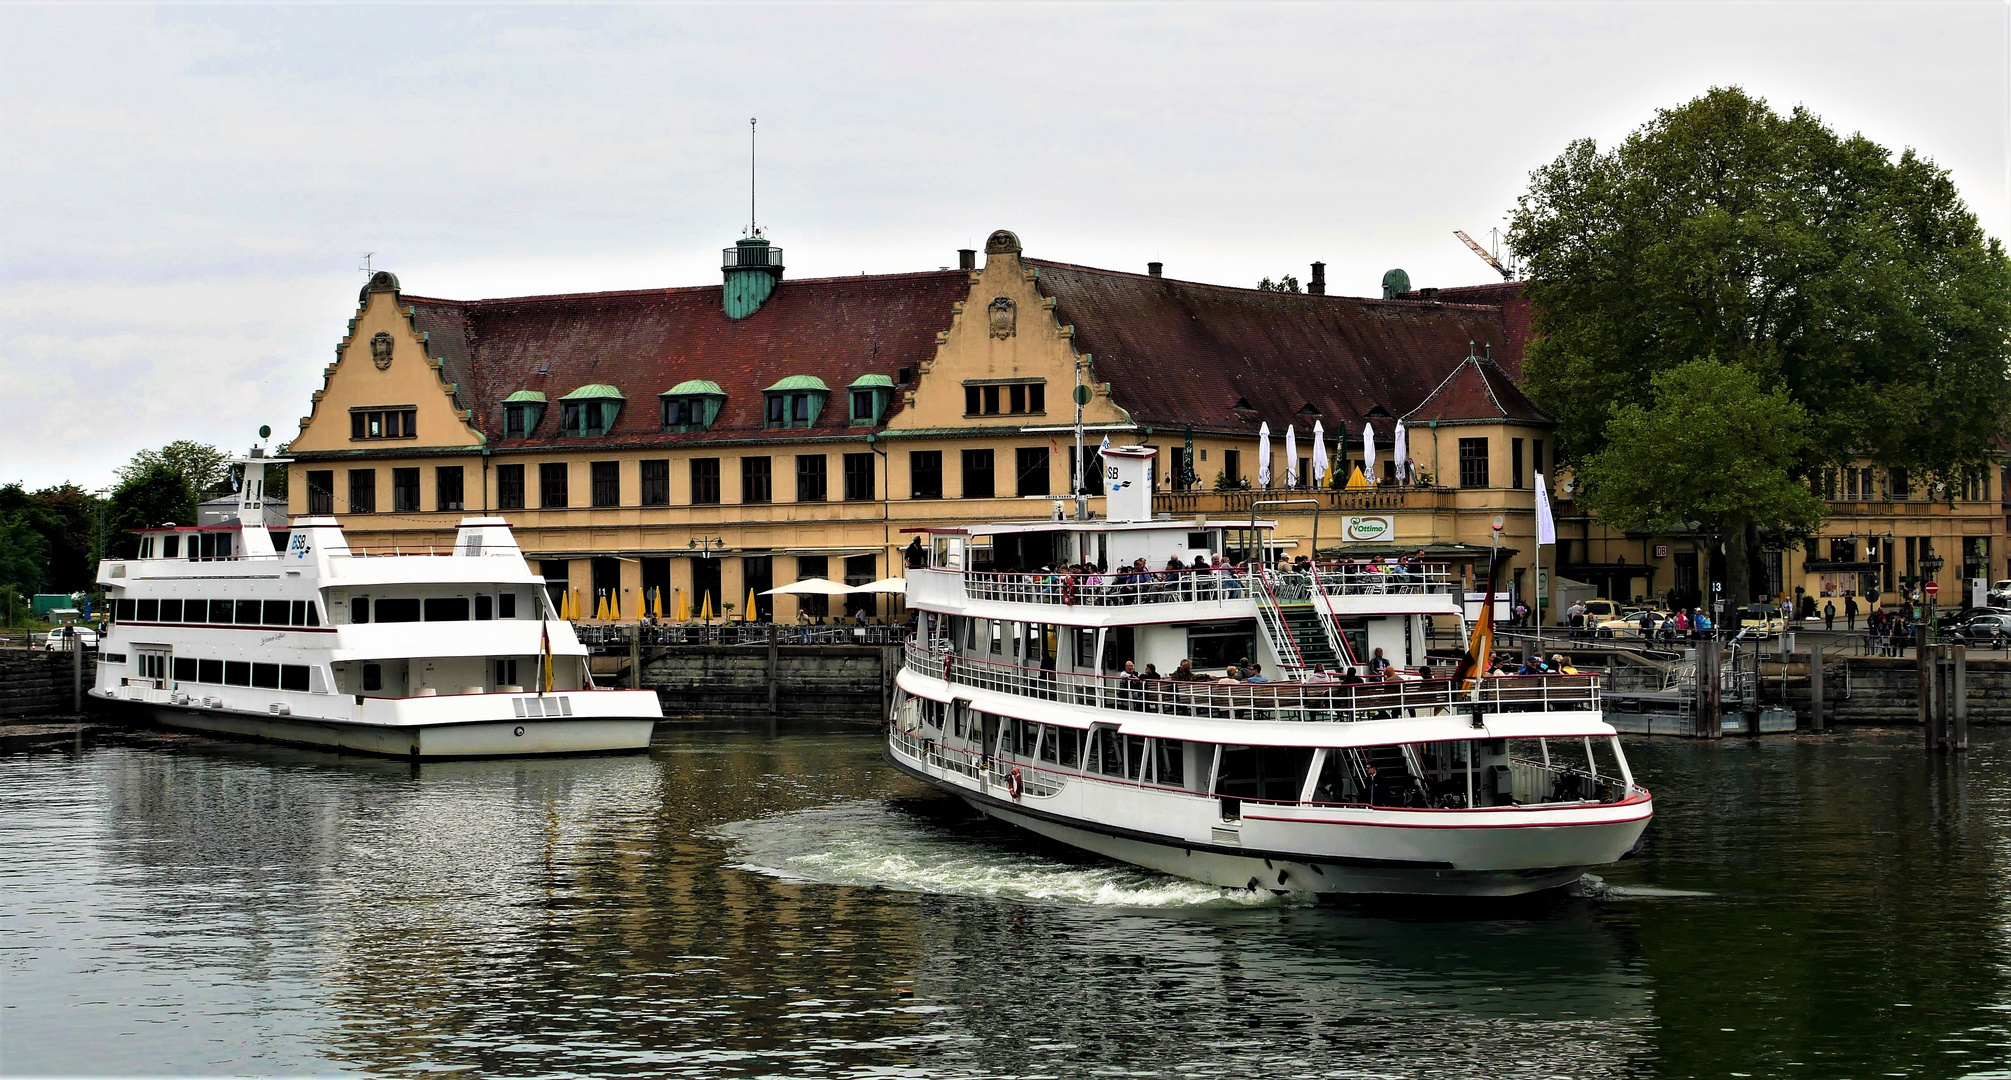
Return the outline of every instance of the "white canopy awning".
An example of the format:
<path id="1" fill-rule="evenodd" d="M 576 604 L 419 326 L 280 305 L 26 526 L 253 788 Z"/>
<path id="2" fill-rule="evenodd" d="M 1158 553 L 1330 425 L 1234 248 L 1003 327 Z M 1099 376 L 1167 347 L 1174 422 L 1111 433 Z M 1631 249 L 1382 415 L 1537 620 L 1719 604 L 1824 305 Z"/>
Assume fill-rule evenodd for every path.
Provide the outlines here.
<path id="1" fill-rule="evenodd" d="M 863 590 L 846 586 L 819 578 L 809 578 L 768 590 L 759 595 L 813 595 L 840 596 Z"/>

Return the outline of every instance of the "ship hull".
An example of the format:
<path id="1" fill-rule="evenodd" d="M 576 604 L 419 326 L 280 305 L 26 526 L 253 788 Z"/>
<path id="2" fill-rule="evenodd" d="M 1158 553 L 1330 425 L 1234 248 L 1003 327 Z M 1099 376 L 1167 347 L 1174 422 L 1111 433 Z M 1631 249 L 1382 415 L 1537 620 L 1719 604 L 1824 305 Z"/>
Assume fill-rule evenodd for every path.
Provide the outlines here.
<path id="1" fill-rule="evenodd" d="M 419 760 L 639 752 L 647 750 L 655 722 L 654 717 L 576 717 L 479 720 L 392 726 L 251 713 L 222 709 L 117 701 L 117 705 L 159 725 L 180 730 L 341 751 Z"/>

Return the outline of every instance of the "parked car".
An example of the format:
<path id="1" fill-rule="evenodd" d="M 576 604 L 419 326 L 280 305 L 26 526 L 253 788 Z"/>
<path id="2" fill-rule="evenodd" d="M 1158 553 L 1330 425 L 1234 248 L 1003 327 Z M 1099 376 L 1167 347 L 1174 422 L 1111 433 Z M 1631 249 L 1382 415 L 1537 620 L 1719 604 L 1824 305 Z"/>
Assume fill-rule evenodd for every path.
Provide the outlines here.
<path id="1" fill-rule="evenodd" d="M 1785 622 L 1781 617 L 1778 609 L 1772 605 L 1763 603 L 1756 603 L 1747 606 L 1741 614 L 1740 628 L 1749 639 L 1776 637 L 1785 631 Z"/>
<path id="2" fill-rule="evenodd" d="M 1671 617 L 1669 613 L 1647 609 L 1630 611 L 1617 617 L 1599 621 L 1594 624 L 1594 636 L 1605 638 L 1624 637 L 1653 638 L 1658 628 Z"/>
<path id="3" fill-rule="evenodd" d="M 1976 619 L 2004 614 L 2003 609 L 1985 608 L 1959 608 L 1937 615 L 1936 624 L 1944 632 L 1953 631 Z"/>
<path id="4" fill-rule="evenodd" d="M 1995 582 L 1987 592 L 1986 601 L 1989 605 L 1997 607 L 2011 607 L 2011 579 L 2003 579 Z"/>
<path id="5" fill-rule="evenodd" d="M 1585 619 L 1588 626 L 1598 627 L 1601 623 L 1622 618 L 1624 613 L 1618 602 L 1608 599 L 1592 599 L 1583 601 L 1586 610 Z"/>
<path id="6" fill-rule="evenodd" d="M 68 648 L 65 637 L 73 633 L 86 648 L 95 648 L 99 645 L 97 632 L 89 626 L 78 625 L 53 628 L 46 634 L 43 648 L 49 651 L 62 651 Z"/>
<path id="7" fill-rule="evenodd" d="M 1983 614 L 1971 619 L 1953 631 L 1949 636 L 1966 644 L 1987 646 L 1993 648 L 2002 648 L 2011 637 L 2011 615 L 1999 614 Z"/>

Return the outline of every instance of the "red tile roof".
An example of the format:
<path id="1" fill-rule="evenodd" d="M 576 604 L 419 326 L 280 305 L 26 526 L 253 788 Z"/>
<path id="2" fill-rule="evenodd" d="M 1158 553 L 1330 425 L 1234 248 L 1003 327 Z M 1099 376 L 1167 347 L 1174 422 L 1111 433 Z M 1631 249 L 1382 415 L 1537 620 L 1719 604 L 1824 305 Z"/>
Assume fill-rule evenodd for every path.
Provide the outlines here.
<path id="1" fill-rule="evenodd" d="M 729 440 L 761 437 L 764 431 L 762 389 L 792 374 L 818 375 L 833 391 L 815 427 L 791 435 L 839 434 L 850 422 L 844 387 L 863 374 L 894 376 L 934 355 L 936 333 L 949 328 L 952 304 L 968 295 L 967 273 L 953 271 L 784 281 L 756 313 L 739 321 L 725 317 L 719 285 L 712 286 L 466 301 L 404 296 L 434 355 L 443 358 L 464 406 L 475 409 L 477 425 L 498 448 L 556 443 L 559 398 L 583 385 L 606 382 L 619 388 L 627 400 L 609 436 L 597 440 L 568 439 L 566 444 Z M 657 395 L 690 378 L 715 381 L 728 397 L 711 430 L 687 435 L 660 435 Z M 501 440 L 501 401 L 519 389 L 541 391 L 552 404 L 531 439 Z"/>
<path id="2" fill-rule="evenodd" d="M 1451 423 L 1512 420 L 1541 424 L 1554 422 L 1522 393 L 1508 374 L 1490 359 L 1483 357 L 1468 357 L 1449 373 L 1424 402 L 1402 417 L 1408 425 L 1429 422 Z"/>
<path id="3" fill-rule="evenodd" d="M 1454 304 L 1436 300 L 1388 300 L 1262 292 L 1027 259 L 1038 271 L 1038 287 L 1057 301 L 1056 318 L 1075 327 L 1077 349 L 1092 355 L 1096 379 L 1112 383 L 1114 400 L 1143 424 L 1254 432 L 1261 421 L 1277 429 L 1315 417 L 1345 422 L 1352 433 L 1377 409 L 1376 415 L 1401 416 L 1421 404 L 1475 344 L 1519 361 L 1521 340 L 1510 328 L 1499 303 Z"/>

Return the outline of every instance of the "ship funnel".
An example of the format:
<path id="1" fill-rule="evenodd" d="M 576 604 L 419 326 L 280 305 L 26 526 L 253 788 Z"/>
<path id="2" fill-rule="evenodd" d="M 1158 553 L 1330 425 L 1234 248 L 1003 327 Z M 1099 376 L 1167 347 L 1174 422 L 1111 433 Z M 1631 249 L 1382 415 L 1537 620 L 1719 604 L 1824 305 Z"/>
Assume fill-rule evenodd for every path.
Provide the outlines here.
<path id="1" fill-rule="evenodd" d="M 1106 518 L 1112 522 L 1152 520 L 1152 463 L 1158 452 L 1154 447 L 1130 445 L 1109 448 L 1101 454 L 1106 493 Z"/>

